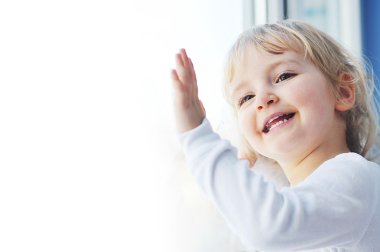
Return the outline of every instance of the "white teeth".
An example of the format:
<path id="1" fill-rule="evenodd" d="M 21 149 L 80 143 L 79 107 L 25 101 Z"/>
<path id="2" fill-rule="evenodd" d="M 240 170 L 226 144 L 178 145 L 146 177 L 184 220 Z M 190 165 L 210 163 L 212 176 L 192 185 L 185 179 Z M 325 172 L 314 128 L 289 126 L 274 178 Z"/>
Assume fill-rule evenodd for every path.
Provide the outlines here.
<path id="1" fill-rule="evenodd" d="M 288 121 L 286 120 L 288 119 L 283 119 L 285 120 L 282 120 L 276 123 L 269 128 L 269 130 L 270 130 Z"/>
<path id="2" fill-rule="evenodd" d="M 269 124 L 276 119 L 280 117 L 280 116 L 281 115 L 277 116 L 269 120 L 268 123 Z"/>

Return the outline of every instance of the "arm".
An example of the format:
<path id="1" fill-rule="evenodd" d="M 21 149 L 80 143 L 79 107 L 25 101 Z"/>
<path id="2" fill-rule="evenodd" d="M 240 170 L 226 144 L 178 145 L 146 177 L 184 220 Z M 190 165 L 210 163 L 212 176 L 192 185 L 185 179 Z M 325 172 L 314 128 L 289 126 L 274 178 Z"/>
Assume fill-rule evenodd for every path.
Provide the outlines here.
<path id="1" fill-rule="evenodd" d="M 248 162 L 237 158 L 237 151 L 226 141 L 220 139 L 218 135 L 213 132 L 205 116 L 205 112 L 202 104 L 198 97 L 196 78 L 193 66 L 185 51 L 181 50 L 176 56 L 177 69 L 172 71 L 175 115 L 177 126 L 188 163 L 200 186 L 224 217 L 231 228 L 242 240 L 248 247 L 264 250 L 278 251 L 308 249 L 333 246 L 354 246 L 360 238 L 368 224 L 370 204 L 364 204 L 370 195 L 370 184 L 364 179 L 355 180 L 356 185 L 350 184 L 339 188 L 334 187 L 336 178 L 347 178 L 349 182 L 350 175 L 345 172 L 345 166 L 353 164 L 339 164 L 330 171 L 333 175 L 317 177 L 309 182 L 294 188 L 277 191 L 274 186 L 248 168 Z M 360 188 L 360 190 L 353 190 L 349 188 Z"/>
<path id="2" fill-rule="evenodd" d="M 249 248 L 274 251 L 285 251 L 326 247 L 353 247 L 361 238 L 370 220 L 373 203 L 370 199 L 373 191 L 371 180 L 376 179 L 365 175 L 364 168 L 355 160 L 347 160 L 331 163 L 319 168 L 311 179 L 297 187 L 285 189 L 280 192 L 248 168 L 248 162 L 239 160 L 235 149 L 226 141 L 220 139 L 214 132 L 206 119 L 200 126 L 188 132 L 181 134 L 180 138 L 190 167 L 200 186 L 224 217 L 231 228 Z M 358 166 L 350 171 L 349 166 Z M 355 176 L 355 180 L 350 179 Z"/>

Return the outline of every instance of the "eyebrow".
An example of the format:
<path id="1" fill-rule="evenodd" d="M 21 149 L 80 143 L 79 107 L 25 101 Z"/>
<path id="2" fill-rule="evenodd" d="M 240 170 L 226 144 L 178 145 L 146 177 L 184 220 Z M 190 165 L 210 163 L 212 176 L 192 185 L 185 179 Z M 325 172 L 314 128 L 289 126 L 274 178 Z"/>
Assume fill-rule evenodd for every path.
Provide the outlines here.
<path id="1" fill-rule="evenodd" d="M 294 59 L 290 59 L 292 60 L 279 60 L 272 63 L 266 67 L 265 71 L 268 72 L 270 71 L 268 70 L 275 68 L 280 65 L 285 64 L 293 63 L 294 64 L 300 65 L 299 61 Z M 246 81 L 240 81 L 240 82 L 234 85 L 229 89 L 230 93 L 230 97 L 233 98 L 245 85 L 246 87 Z"/>

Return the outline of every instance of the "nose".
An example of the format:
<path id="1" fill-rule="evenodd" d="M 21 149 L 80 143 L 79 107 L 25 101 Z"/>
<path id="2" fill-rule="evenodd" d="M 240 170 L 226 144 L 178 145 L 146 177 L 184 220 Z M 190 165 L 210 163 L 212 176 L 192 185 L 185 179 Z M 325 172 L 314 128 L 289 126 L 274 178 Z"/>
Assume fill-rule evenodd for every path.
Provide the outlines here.
<path id="1" fill-rule="evenodd" d="M 257 100 L 256 98 L 257 103 L 256 106 L 257 106 L 257 110 L 261 110 L 270 106 L 270 105 L 278 102 L 278 97 L 276 95 L 272 94 L 263 94 L 258 97 L 256 96 Z"/>

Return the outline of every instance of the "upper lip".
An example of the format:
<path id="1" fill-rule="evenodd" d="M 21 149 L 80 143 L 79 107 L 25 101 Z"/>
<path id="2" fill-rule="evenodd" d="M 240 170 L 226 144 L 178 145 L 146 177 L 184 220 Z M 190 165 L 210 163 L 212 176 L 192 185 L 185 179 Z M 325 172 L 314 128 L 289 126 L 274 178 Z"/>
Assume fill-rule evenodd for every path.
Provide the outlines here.
<path id="1" fill-rule="evenodd" d="M 269 123 L 279 117 L 283 115 L 291 114 L 295 112 L 278 112 L 276 113 L 269 115 L 271 116 L 266 117 L 263 124 L 262 131 L 264 131 L 268 123 Z"/>

